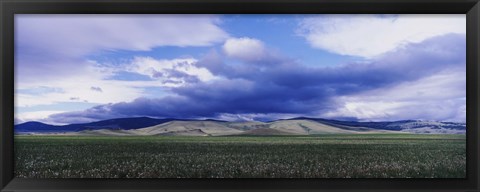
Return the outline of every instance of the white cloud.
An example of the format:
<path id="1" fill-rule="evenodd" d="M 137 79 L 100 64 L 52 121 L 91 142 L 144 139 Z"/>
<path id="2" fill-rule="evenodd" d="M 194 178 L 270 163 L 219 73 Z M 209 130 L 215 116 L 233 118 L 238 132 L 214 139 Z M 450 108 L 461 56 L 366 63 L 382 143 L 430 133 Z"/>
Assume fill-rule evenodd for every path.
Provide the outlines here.
<path id="1" fill-rule="evenodd" d="M 256 61 L 260 60 L 264 57 L 266 53 L 266 49 L 264 43 L 259 40 L 251 38 L 245 37 L 241 37 L 243 38 L 233 38 L 229 39 L 224 43 L 223 48 L 224 51 L 227 56 L 230 57 L 246 61 Z"/>
<path id="2" fill-rule="evenodd" d="M 206 46 L 221 42 L 228 38 L 228 34 L 217 26 L 219 17 L 211 15 L 186 15 L 182 16 L 176 15 L 101 15 L 67 15 L 57 14 L 53 15 L 24 14 L 16 16 L 16 37 L 17 43 L 21 46 L 30 46 L 34 48 L 45 49 L 54 49 L 57 54 L 77 56 L 86 54 L 101 50 L 136 50 L 147 51 L 155 47 L 162 46 Z"/>
<path id="3" fill-rule="evenodd" d="M 106 71 L 102 68 L 98 68 L 96 64 L 90 62 L 90 64 L 85 64 L 83 73 L 70 76 L 63 76 L 60 80 L 53 78 L 44 79 L 41 81 L 16 81 L 15 86 L 15 90 L 34 90 L 40 87 L 47 85 L 55 90 L 63 90 L 61 91 L 56 91 L 46 92 L 39 94 L 32 94 L 20 92 L 15 92 L 15 107 L 28 107 L 53 104 L 63 102 L 79 102 L 100 103 L 106 103 L 128 101 L 132 100 L 142 95 L 143 90 L 140 88 L 150 86 L 156 86 L 159 84 L 152 81 L 139 81 L 129 82 L 113 80 L 108 80 L 105 78 L 110 75 L 111 71 Z M 92 87 L 97 87 L 102 89 L 102 92 L 92 90 Z M 71 99 L 75 97 L 75 101 Z"/>
<path id="4" fill-rule="evenodd" d="M 323 15 L 307 18 L 302 21 L 298 33 L 305 38 L 312 47 L 343 55 L 359 56 L 369 58 L 376 56 L 394 49 L 407 43 L 417 43 L 431 37 L 451 33 L 466 34 L 466 20 L 465 15 L 450 15 L 390 15 L 386 16 L 374 15 Z"/>
<path id="5" fill-rule="evenodd" d="M 40 105 L 47 105 L 64 102 L 78 102 L 101 103 L 119 102 L 132 100 L 142 95 L 142 90 L 134 85 L 143 85 L 139 82 L 131 83 L 125 83 L 118 81 L 95 79 L 85 75 L 84 78 L 76 76 L 72 78 L 66 78 L 56 82 L 48 82 L 30 83 L 21 87 L 24 89 L 35 89 L 41 84 L 48 84 L 49 86 L 61 88 L 65 92 L 52 92 L 39 95 L 16 93 L 15 96 L 15 107 L 30 107 Z M 102 87 L 103 92 L 91 90 L 91 86 L 95 86 Z M 75 97 L 75 100 L 70 99 Z"/>
<path id="6" fill-rule="evenodd" d="M 22 14 L 15 17 L 15 43 L 16 49 L 15 72 L 18 81 L 42 81 L 46 79 L 58 79 L 64 76 L 72 76 L 86 73 L 91 65 L 87 60 L 91 57 L 100 56 L 105 53 L 113 53 L 120 50 L 135 51 L 149 51 L 154 48 L 164 46 L 177 46 L 181 47 L 194 46 L 210 46 L 217 43 L 222 43 L 230 36 L 218 26 L 219 20 L 218 16 L 210 15 L 91 15 L 68 15 Z"/>
<path id="7" fill-rule="evenodd" d="M 145 89 L 160 89 L 168 87 L 176 87 L 188 84 L 186 77 L 180 76 L 184 74 L 196 78 L 201 81 L 209 81 L 217 78 L 206 69 L 196 66 L 197 60 L 193 58 L 175 59 L 168 60 L 156 59 L 149 57 L 136 57 L 131 62 L 117 68 L 111 67 L 101 68 L 93 66 L 102 66 L 94 63 L 90 64 L 85 73 L 74 75 L 76 76 L 62 77 L 61 81 L 54 79 L 49 79 L 41 81 L 19 81 L 15 86 L 24 90 L 34 90 L 47 85 L 54 90 L 63 90 L 61 91 L 52 91 L 39 94 L 33 94 L 17 92 L 15 96 L 15 107 L 29 107 L 41 105 L 48 105 L 63 102 L 84 102 L 104 104 L 130 101 L 145 95 Z M 117 71 L 122 71 L 124 70 L 150 76 L 155 80 L 151 81 L 123 81 L 108 79 Z M 171 74 L 179 71 L 180 75 L 176 74 Z M 164 74 L 164 76 L 155 76 L 158 74 Z"/>
<path id="8" fill-rule="evenodd" d="M 179 76 L 171 73 L 176 71 L 197 78 L 201 81 L 208 81 L 212 80 L 216 78 L 210 71 L 205 68 L 197 66 L 197 59 L 192 58 L 174 59 L 169 60 L 163 59 L 155 59 L 151 57 L 137 57 L 127 66 L 127 70 L 133 72 L 149 76 L 159 81 L 172 80 L 182 82 L 177 84 L 168 83 L 164 83 L 164 86 L 178 86 L 183 85 L 187 83 L 184 77 Z"/>
<path id="9" fill-rule="evenodd" d="M 415 81 L 407 82 L 388 88 L 378 89 L 357 94 L 336 98 L 335 102 L 339 103 L 341 107 L 333 111 L 328 112 L 323 116 L 328 117 L 355 117 L 365 120 L 395 120 L 416 119 L 464 122 L 466 121 L 466 83 L 464 68 L 457 70 L 447 70 L 437 74 Z"/>

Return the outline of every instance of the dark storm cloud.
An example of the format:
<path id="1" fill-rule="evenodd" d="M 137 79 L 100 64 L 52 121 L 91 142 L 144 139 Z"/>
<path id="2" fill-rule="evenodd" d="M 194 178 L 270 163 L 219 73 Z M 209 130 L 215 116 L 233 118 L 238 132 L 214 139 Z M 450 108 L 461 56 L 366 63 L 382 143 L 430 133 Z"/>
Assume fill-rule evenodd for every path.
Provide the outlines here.
<path id="1" fill-rule="evenodd" d="M 91 121 L 111 118 L 116 117 L 142 116 L 184 118 L 215 117 L 223 113 L 247 113 L 251 112 L 262 113 L 269 113 L 273 111 L 277 113 L 307 113 L 314 108 L 318 108 L 321 103 L 324 107 L 328 104 L 325 102 L 318 103 L 318 98 L 325 97 L 322 92 L 303 89 L 293 93 L 289 88 L 273 85 L 267 86 L 256 84 L 252 82 L 244 80 L 229 80 L 207 84 L 209 83 L 198 84 L 191 87 L 185 87 L 177 88 L 172 90 L 180 96 L 170 96 L 160 99 L 139 98 L 131 102 L 124 102 L 99 106 L 82 112 L 71 112 L 58 114 L 50 116 L 50 118 L 62 120 L 66 122 L 74 120 L 78 117 L 83 120 L 87 120 Z"/>
<path id="2" fill-rule="evenodd" d="M 302 65 L 286 59 L 275 64 L 263 65 L 244 64 L 234 65 L 226 64 L 221 55 L 213 51 L 197 64 L 210 70 L 214 74 L 225 79 L 208 82 L 202 82 L 192 79 L 192 83 L 179 87 L 170 89 L 173 95 L 158 99 L 139 98 L 131 102 L 126 102 L 104 105 L 84 111 L 59 114 L 50 117 L 57 119 L 73 119 L 77 117 L 102 119 L 107 117 L 142 116 L 185 118 L 202 117 L 215 117 L 223 113 L 239 114 L 246 113 L 273 113 L 280 114 L 284 113 L 309 115 L 322 113 L 337 108 L 334 98 L 358 93 L 374 89 L 384 88 L 430 76 L 443 70 L 454 69 L 465 69 L 465 35 L 450 34 L 429 39 L 420 43 L 410 44 L 391 52 L 387 53 L 368 62 L 347 64 L 342 66 L 323 68 L 315 68 Z M 189 77 L 185 74 L 171 71 L 163 75 L 184 79 Z"/>

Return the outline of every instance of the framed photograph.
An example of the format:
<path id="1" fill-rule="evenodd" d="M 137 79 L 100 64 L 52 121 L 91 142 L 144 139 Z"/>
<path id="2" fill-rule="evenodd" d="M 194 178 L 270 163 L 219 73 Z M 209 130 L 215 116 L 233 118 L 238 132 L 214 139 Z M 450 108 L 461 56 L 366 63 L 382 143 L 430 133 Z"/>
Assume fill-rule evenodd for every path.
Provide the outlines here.
<path id="1" fill-rule="evenodd" d="M 428 1 L 372 0 L 367 1 L 337 0 L 257 0 L 253 1 L 225 0 L 73 1 L 65 0 L 40 1 L 18 0 L 1 0 L 1 28 L 0 151 L 0 191 L 292 191 L 443 191 L 468 192 L 479 191 L 479 134 L 478 130 L 480 6 L 477 1 L 457 0 Z"/>

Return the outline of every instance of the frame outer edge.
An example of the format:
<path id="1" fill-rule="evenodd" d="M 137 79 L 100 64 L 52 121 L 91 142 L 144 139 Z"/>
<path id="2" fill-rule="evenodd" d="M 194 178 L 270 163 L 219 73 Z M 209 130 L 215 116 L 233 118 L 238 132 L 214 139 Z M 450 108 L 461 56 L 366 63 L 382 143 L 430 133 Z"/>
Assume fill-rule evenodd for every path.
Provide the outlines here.
<path id="1" fill-rule="evenodd" d="M 13 55 L 9 55 L 8 46 L 15 41 L 3 30 L 9 27 L 10 23 L 0 22 L 0 73 L 0 139 L 0 191 L 3 191 L 4 187 L 11 181 L 13 175 L 12 162 L 13 158 L 9 160 L 9 156 L 13 155 L 13 138 L 9 134 L 13 134 L 13 125 L 8 125 L 13 121 L 13 116 L 7 115 L 11 109 L 13 112 L 13 99 L 12 95 L 5 95 L 13 86 L 13 64 L 9 68 L 7 63 Z M 467 90 L 468 100 L 473 101 L 470 106 L 467 106 L 467 117 L 473 125 L 469 130 L 472 139 L 475 146 L 479 146 L 480 133 L 478 112 L 480 108 L 479 95 L 480 97 L 480 84 L 478 75 L 480 75 L 480 34 L 480 3 L 477 2 L 468 12 L 467 17 L 467 63 L 469 63 L 470 70 L 467 70 L 467 87 L 475 89 Z M 476 172 L 473 178 L 476 183 L 474 187 L 474 191 L 480 191 L 480 179 L 479 175 L 480 171 L 480 154 L 478 151 L 474 157 L 476 161 L 470 164 L 472 169 Z M 7 9 L 11 8 L 5 0 L 0 0 L 0 17 L 5 18 L 13 11 Z M 12 130 L 6 130 L 6 128 L 12 128 Z M 11 82 L 12 80 L 12 85 L 6 85 Z M 14 50 L 10 50 L 12 54 Z"/>
<path id="2" fill-rule="evenodd" d="M 0 181 L 0 190 L 1 190 L 7 185 L 4 181 L 5 167 L 6 165 L 3 159 L 5 158 L 5 151 L 6 153 L 4 142 L 2 141 L 5 135 L 3 133 L 4 128 L 0 127 Z M 6 28 L 4 22 L 1 22 L 0 25 L 0 47 L 1 45 L 0 52 L 0 81 L 4 82 L 4 68 L 5 64 L 4 62 L 5 60 L 3 56 L 3 53 L 6 47 L 4 45 L 4 32 Z M 4 106 L 4 86 L 0 84 L 0 126 L 3 125 L 5 120 L 4 117 L 3 119 L 5 110 L 2 106 Z M 3 3 L 4 5 L 4 0 L 0 0 L 0 16 L 3 17 L 5 13 Z"/>
<path id="3" fill-rule="evenodd" d="M 480 40 L 479 36 L 480 28 L 480 3 L 477 3 L 471 10 L 474 14 L 476 22 L 471 23 L 474 32 L 471 36 L 473 41 L 472 52 L 476 53 L 472 53 L 473 61 L 474 66 L 476 66 L 476 70 L 475 83 L 475 89 L 476 94 L 474 98 L 476 99 L 475 105 L 475 109 L 477 117 L 475 122 L 477 127 L 475 127 L 476 133 L 474 134 L 476 138 L 474 141 L 475 146 L 479 146 L 480 132 L 480 128 L 478 122 L 479 122 L 478 115 L 479 115 L 478 111 L 480 108 L 479 95 L 480 97 L 479 79 L 478 75 L 480 75 L 480 69 L 479 65 L 480 63 L 479 54 Z M 480 157 L 480 153 L 477 149 L 477 155 L 475 160 L 476 172 L 476 190 L 480 192 L 480 168 L 479 163 Z"/>
<path id="4" fill-rule="evenodd" d="M 479 147 L 480 134 L 479 119 L 480 101 L 479 103 L 480 89 L 480 77 L 479 79 L 480 71 L 480 50 L 480 2 L 478 2 L 467 12 L 467 70 L 469 66 L 471 69 L 467 71 L 467 97 L 468 97 L 467 102 L 472 104 L 467 105 L 467 119 L 470 118 L 467 122 L 474 123 L 467 129 L 468 135 L 466 136 L 474 141 L 469 143 Z M 475 183 L 475 191 L 480 191 L 480 152 L 478 150 L 473 154 L 477 154 L 472 158 L 475 161 L 467 164 L 468 171 L 474 171 L 476 174 L 469 174 L 469 177 L 473 175 L 473 179 Z M 472 151 L 467 148 L 468 152 L 474 152 Z M 470 164 L 471 168 L 468 168 L 468 164 Z M 468 88 L 473 88 L 469 91 Z"/>
<path id="5" fill-rule="evenodd" d="M 475 22 L 470 23 L 474 29 L 474 33 L 472 34 L 474 42 L 474 46 L 472 50 L 476 52 L 472 55 L 474 58 L 474 63 L 476 67 L 475 85 L 476 97 L 474 97 L 476 100 L 475 111 L 476 116 L 477 114 L 476 121 L 476 133 L 475 135 L 476 139 L 474 140 L 475 145 L 478 146 L 480 145 L 480 137 L 479 117 L 480 104 L 479 100 L 480 92 L 479 82 L 480 78 L 479 79 L 480 71 L 480 36 L 480 2 L 476 2 L 478 3 L 471 9 L 475 14 Z M 476 185 L 476 190 L 480 192 L 480 153 L 477 149 L 476 166 L 477 170 L 476 174 L 477 180 Z"/>
<path id="6" fill-rule="evenodd" d="M 1 137 L 0 146 L 0 189 L 4 189 L 13 178 L 13 122 L 13 112 L 13 95 L 7 94 L 14 91 L 13 86 L 14 74 L 13 66 L 14 50 L 12 50 L 14 42 L 13 35 L 4 30 L 14 27 L 13 15 L 14 11 L 11 3 L 6 0 L 0 0 L 0 15 L 2 19 L 0 31 L 1 42 L 0 57 L 1 61 L 0 66 L 0 139 Z M 6 19 L 10 19 L 8 22 L 2 22 Z"/>

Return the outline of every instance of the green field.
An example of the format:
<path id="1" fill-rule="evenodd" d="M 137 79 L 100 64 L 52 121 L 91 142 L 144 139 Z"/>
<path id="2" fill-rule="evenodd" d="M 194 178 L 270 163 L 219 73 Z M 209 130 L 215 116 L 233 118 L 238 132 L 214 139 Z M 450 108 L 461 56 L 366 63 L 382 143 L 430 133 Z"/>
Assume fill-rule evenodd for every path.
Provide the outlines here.
<path id="1" fill-rule="evenodd" d="M 51 136 L 15 136 L 16 171 L 16 177 L 27 178 L 464 178 L 466 174 L 466 146 L 465 135 L 426 135 L 404 134 L 377 134 L 363 135 L 351 135 L 292 136 L 246 137 L 196 137 L 166 136 L 123 137 Z"/>

